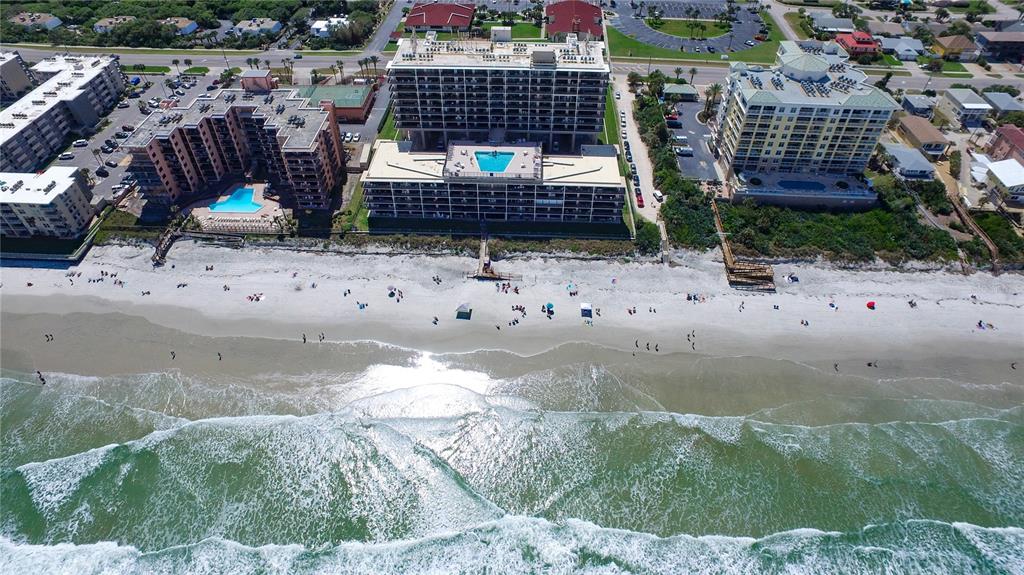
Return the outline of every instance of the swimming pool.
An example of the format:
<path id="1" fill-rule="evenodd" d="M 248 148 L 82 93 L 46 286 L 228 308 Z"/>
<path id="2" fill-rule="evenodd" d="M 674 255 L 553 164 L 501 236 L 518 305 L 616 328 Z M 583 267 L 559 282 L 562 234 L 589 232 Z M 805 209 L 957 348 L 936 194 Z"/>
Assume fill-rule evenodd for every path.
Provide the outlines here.
<path id="1" fill-rule="evenodd" d="M 490 152 L 482 151 L 476 151 L 474 154 L 481 170 L 489 172 L 504 172 L 516 154 L 512 152 L 502 152 L 494 151 Z"/>
<path id="2" fill-rule="evenodd" d="M 780 180 L 777 185 L 784 189 L 789 190 L 812 191 L 822 191 L 825 189 L 825 185 L 819 182 L 794 180 Z"/>
<path id="3" fill-rule="evenodd" d="M 259 211 L 262 206 L 254 201 L 254 188 L 239 187 L 231 192 L 229 197 L 214 203 L 209 206 L 209 211 L 214 212 L 253 213 Z"/>

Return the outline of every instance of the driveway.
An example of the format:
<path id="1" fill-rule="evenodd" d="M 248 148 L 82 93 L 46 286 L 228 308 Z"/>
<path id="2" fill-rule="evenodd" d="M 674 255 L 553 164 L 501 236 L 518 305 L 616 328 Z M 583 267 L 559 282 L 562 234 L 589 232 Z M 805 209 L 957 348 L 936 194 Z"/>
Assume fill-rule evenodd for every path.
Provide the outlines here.
<path id="1" fill-rule="evenodd" d="M 703 52 L 707 52 L 709 47 L 714 47 L 719 54 L 746 48 L 745 41 L 753 41 L 763 24 L 760 14 L 746 10 L 746 5 L 741 5 L 737 15 L 738 21 L 732 23 L 732 32 L 715 38 L 694 40 L 671 35 L 657 31 L 649 27 L 641 17 L 634 17 L 634 11 L 629 5 L 629 1 L 617 2 L 616 8 L 604 8 L 616 14 L 608 19 L 608 24 L 644 43 L 664 48 L 694 53 L 698 46 Z M 664 18 L 689 19 L 685 11 L 691 7 L 700 11 L 699 19 L 714 20 L 715 15 L 726 10 L 726 2 L 710 0 L 683 0 L 674 2 L 662 1 L 647 2 L 645 6 L 657 8 Z"/>
<path id="2" fill-rule="evenodd" d="M 637 167 L 637 171 L 640 181 L 640 188 L 645 204 L 643 208 L 635 207 L 635 195 L 631 193 L 631 200 L 634 201 L 634 206 L 641 216 L 653 223 L 658 222 L 658 211 L 661 204 L 655 200 L 652 193 L 655 188 L 653 181 L 653 169 L 647 153 L 647 149 L 640 137 L 640 133 L 632 113 L 635 98 L 635 94 L 630 92 L 624 76 L 620 76 L 614 82 L 614 90 L 621 93 L 621 99 L 616 101 L 619 110 L 626 112 L 626 130 L 631 149 L 633 161 Z"/>
<path id="3" fill-rule="evenodd" d="M 677 156 L 680 169 L 684 177 L 699 180 L 718 180 L 719 178 L 714 166 L 714 158 L 708 143 L 711 136 L 711 132 L 708 126 L 697 121 L 697 115 L 704 107 L 704 102 L 682 102 L 675 105 L 675 109 L 679 116 L 679 120 L 683 127 L 679 129 L 669 129 L 673 136 L 685 136 L 694 152 L 693 156 Z"/>

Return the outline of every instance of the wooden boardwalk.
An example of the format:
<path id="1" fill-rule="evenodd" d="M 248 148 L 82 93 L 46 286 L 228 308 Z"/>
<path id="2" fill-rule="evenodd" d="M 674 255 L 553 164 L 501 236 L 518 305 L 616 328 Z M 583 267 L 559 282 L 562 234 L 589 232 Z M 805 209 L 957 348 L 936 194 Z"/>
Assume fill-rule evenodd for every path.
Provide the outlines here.
<path id="1" fill-rule="evenodd" d="M 725 265 L 728 282 L 735 289 L 769 292 L 776 292 L 773 268 L 769 265 L 750 262 L 740 262 L 734 257 L 721 221 L 716 202 L 713 198 L 711 204 L 714 213 L 716 230 L 719 236 Z"/>

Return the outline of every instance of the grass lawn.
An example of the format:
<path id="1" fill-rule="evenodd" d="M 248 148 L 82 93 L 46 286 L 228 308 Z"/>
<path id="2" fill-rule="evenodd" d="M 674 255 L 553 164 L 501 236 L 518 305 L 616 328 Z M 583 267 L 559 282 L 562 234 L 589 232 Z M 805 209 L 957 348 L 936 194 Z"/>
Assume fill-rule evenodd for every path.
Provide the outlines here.
<path id="1" fill-rule="evenodd" d="M 143 66 L 141 70 L 137 66 L 132 66 L 127 68 L 129 72 L 144 74 L 165 74 L 170 72 L 171 68 L 166 66 Z"/>
<path id="2" fill-rule="evenodd" d="M 603 144 L 616 145 L 620 144 L 619 127 L 619 122 L 617 109 L 613 88 L 609 85 L 606 96 L 606 102 L 604 118 L 604 131 L 600 139 Z"/>
<path id="3" fill-rule="evenodd" d="M 645 21 L 648 26 L 663 33 L 683 38 L 713 38 L 727 34 L 732 28 L 728 25 L 724 25 L 719 22 L 707 20 L 700 20 L 696 21 L 680 19 L 663 19 L 660 25 L 656 25 L 652 19 L 648 18 Z M 703 24 L 707 27 L 703 31 L 696 25 L 699 23 Z"/>
<path id="4" fill-rule="evenodd" d="M 369 210 L 365 206 L 363 200 L 363 190 L 361 181 L 357 181 L 355 188 L 349 202 L 340 215 L 339 222 L 342 231 L 369 231 L 368 218 Z"/>
<path id="5" fill-rule="evenodd" d="M 378 139 L 395 140 L 398 138 L 398 130 L 395 125 L 394 116 L 394 110 L 392 106 L 388 111 L 387 115 L 378 135 Z"/>
<path id="6" fill-rule="evenodd" d="M 802 26 L 802 20 L 798 12 L 787 12 L 784 16 L 785 19 L 799 39 L 807 39 L 808 37 Z"/>
<path id="7" fill-rule="evenodd" d="M 512 39 L 538 39 L 542 38 L 540 27 L 528 22 L 517 22 L 512 27 Z M 499 22 L 484 22 L 482 27 L 485 31 L 489 31 L 492 27 L 503 25 Z"/>
<path id="8" fill-rule="evenodd" d="M 882 54 L 882 60 L 883 64 L 887 66 L 898 67 L 903 67 L 903 62 L 891 54 Z"/>
<path id="9" fill-rule="evenodd" d="M 198 66 L 194 66 L 189 68 L 188 68 L 183 71 L 184 74 L 193 75 L 205 75 L 210 72 L 208 67 Z"/>
<path id="10" fill-rule="evenodd" d="M 965 67 L 959 62 L 943 60 L 942 73 L 965 73 L 969 74 Z M 917 57 L 917 62 L 923 66 L 926 66 L 931 60 L 926 56 L 921 56 Z"/>
<path id="11" fill-rule="evenodd" d="M 997 10 L 984 0 L 971 0 L 967 5 L 959 6 L 952 5 L 945 8 L 951 13 L 964 13 L 973 10 L 982 14 L 988 14 L 993 13 Z"/>

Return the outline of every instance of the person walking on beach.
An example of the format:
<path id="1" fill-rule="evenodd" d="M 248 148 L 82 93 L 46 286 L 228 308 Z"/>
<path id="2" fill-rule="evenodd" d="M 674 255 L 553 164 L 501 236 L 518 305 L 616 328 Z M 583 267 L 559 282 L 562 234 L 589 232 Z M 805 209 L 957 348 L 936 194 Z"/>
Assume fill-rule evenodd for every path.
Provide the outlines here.
<path id="1" fill-rule="evenodd" d="M 175 351 L 171 350 L 170 355 L 171 355 L 171 359 L 174 360 L 176 359 L 176 355 Z"/>
<path id="2" fill-rule="evenodd" d="M 307 343 L 307 338 L 305 333 L 303 333 L 302 336 L 302 340 L 304 344 Z"/>
<path id="3" fill-rule="evenodd" d="M 222 361 L 222 354 L 219 352 L 217 353 L 218 357 L 218 361 Z"/>

